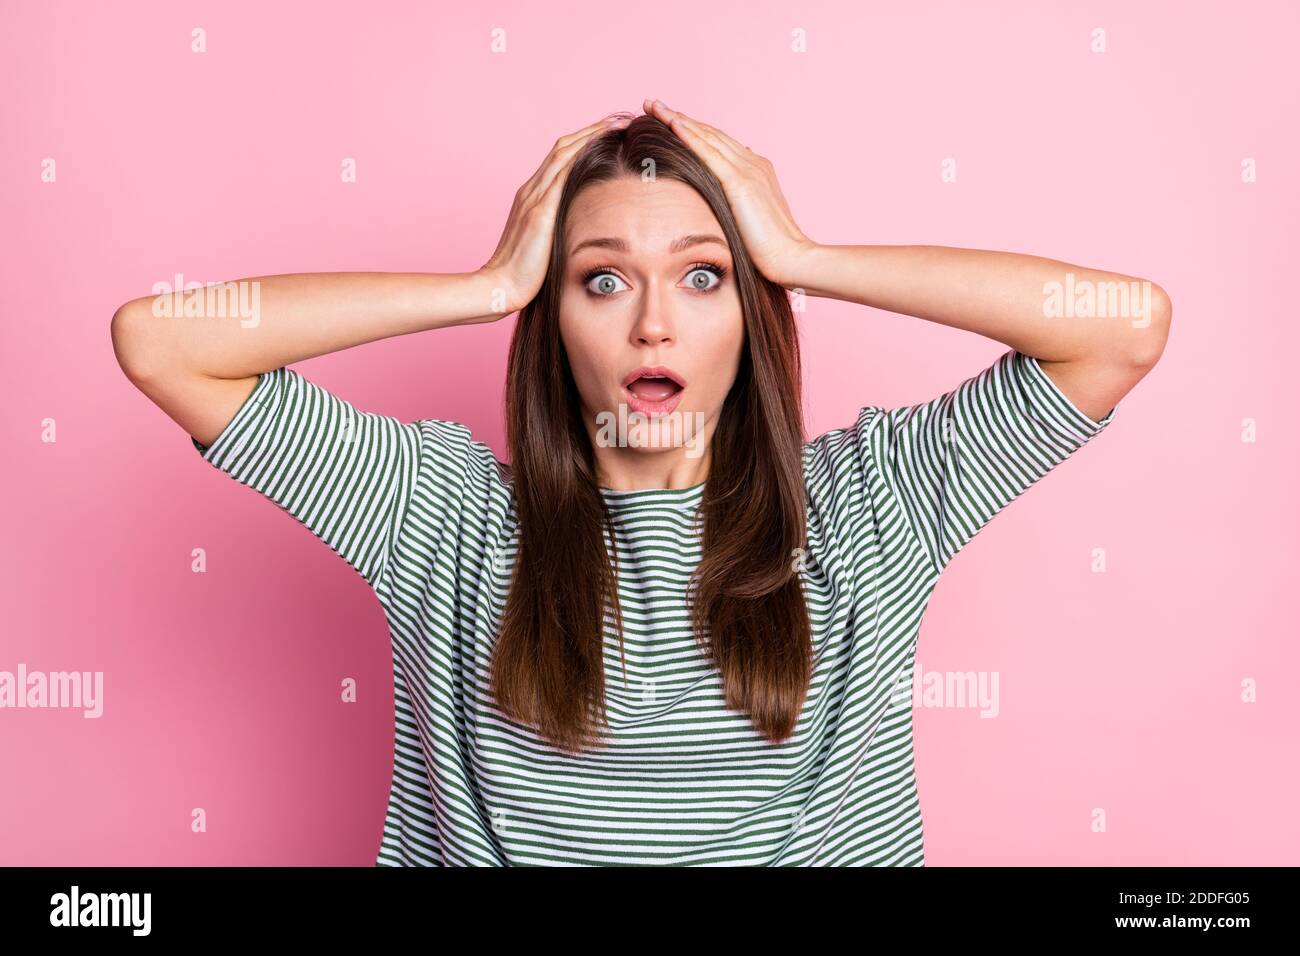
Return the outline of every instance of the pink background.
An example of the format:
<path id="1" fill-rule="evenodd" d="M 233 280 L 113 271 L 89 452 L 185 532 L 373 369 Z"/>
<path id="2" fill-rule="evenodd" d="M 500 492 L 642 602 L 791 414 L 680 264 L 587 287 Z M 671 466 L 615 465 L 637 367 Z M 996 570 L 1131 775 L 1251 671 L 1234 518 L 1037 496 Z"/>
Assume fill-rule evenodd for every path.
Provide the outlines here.
<path id="1" fill-rule="evenodd" d="M 470 271 L 492 254 L 513 194 L 558 136 L 650 95 L 720 126 L 772 159 L 800 225 L 822 243 L 936 243 L 1027 252 L 1154 279 L 1171 292 L 1177 320 L 1161 365 L 1122 402 L 1112 426 L 982 530 L 943 575 L 922 628 L 919 659 L 924 671 L 997 671 L 1001 714 L 990 721 L 971 709 L 917 709 L 918 774 L 929 864 L 1300 864 L 1297 782 L 1296 361 L 1300 343 L 1291 284 L 1299 216 L 1294 6 L 1275 3 L 906 4 L 568 3 L 561 15 L 530 4 L 8 3 L 0 44 L 5 149 L 0 150 L 6 395 L 0 670 L 103 670 L 106 714 L 96 721 L 69 710 L 0 710 L 0 864 L 374 864 L 393 759 L 391 661 L 383 612 L 361 579 L 298 523 L 200 460 L 186 435 L 123 378 L 109 345 L 113 309 L 178 272 L 200 282 L 303 270 Z M 1005 347 L 968 333 L 847 304 L 814 299 L 803 319 L 809 436 L 850 423 L 860 405 L 924 402 L 988 365 Z M 460 420 L 503 455 L 500 396 L 511 321 L 379 342 L 295 366 L 367 411 Z M 340 183 L 340 161 L 355 156 L 360 182 Z M 359 681 L 359 703 L 339 702 L 343 678 Z M 190 53 L 192 27 L 207 29 L 208 53 Z M 1106 28 L 1108 53 L 1089 52 L 1092 28 Z M 1259 182 L 1241 183 L 1242 157 L 1257 159 Z M 208 573 L 190 572 L 193 547 L 207 548 Z M 490 53 L 491 28 L 506 29 L 507 53 Z M 807 30 L 808 53 L 789 52 L 793 28 Z M 208 832 L 190 833 L 192 808 L 207 810 Z M 43 158 L 57 160 L 57 184 L 39 181 Z M 1108 572 L 1090 571 L 1092 548 L 1106 548 Z M 1106 810 L 1107 833 L 1089 832 L 1093 807 Z M 938 177 L 945 157 L 958 160 L 957 184 Z M 58 421 L 57 444 L 40 442 L 44 418 Z M 1240 701 L 1244 678 L 1258 681 L 1258 703 Z M 1258 421 L 1258 442 L 1241 441 L 1242 419 Z"/>

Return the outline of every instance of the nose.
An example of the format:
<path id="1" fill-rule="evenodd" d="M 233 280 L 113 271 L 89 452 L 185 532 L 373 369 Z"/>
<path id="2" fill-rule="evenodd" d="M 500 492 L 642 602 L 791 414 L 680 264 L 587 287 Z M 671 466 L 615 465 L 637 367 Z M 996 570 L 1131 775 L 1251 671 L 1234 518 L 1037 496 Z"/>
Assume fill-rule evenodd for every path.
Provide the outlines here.
<path id="1" fill-rule="evenodd" d="M 639 313 L 631 331 L 631 339 L 634 344 L 640 346 L 656 346 L 670 344 L 675 340 L 674 324 L 669 308 L 661 300 L 661 291 L 656 288 L 650 288 L 643 297 Z"/>

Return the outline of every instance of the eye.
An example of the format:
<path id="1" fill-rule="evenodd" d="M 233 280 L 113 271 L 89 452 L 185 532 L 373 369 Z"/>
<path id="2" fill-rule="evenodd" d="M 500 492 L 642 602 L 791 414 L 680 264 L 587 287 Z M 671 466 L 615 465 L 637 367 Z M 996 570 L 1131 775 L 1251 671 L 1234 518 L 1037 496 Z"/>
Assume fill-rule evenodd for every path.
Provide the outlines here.
<path id="1" fill-rule="evenodd" d="M 723 276 L 727 273 L 725 268 L 714 263 L 700 262 L 693 265 L 686 279 L 695 291 L 706 293 L 714 291 L 722 282 Z"/>
<path id="2" fill-rule="evenodd" d="M 598 297 L 605 297 L 621 290 L 615 285 L 623 281 L 611 271 L 605 268 L 596 268 L 586 273 L 583 278 L 584 284 L 589 292 Z M 596 288 L 591 287 L 594 279 Z"/>
<path id="3" fill-rule="evenodd" d="M 582 282 L 588 293 L 594 297 L 609 297 L 628 288 L 622 279 L 609 266 L 599 266 L 587 271 L 582 277 Z M 710 262 L 697 262 L 692 265 L 687 275 L 687 281 L 693 291 L 703 294 L 711 293 L 720 286 L 727 271 L 726 267 Z"/>

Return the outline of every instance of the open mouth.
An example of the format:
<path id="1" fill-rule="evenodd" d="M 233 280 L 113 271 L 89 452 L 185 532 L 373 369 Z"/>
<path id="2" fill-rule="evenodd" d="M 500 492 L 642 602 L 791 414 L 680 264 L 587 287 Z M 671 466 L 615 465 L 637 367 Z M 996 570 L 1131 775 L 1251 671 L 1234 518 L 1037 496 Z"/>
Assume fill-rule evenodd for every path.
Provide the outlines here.
<path id="1" fill-rule="evenodd" d="M 627 387 L 630 392 L 643 400 L 650 402 L 662 402 L 681 391 L 681 386 L 672 380 L 667 378 L 652 376 L 645 376 L 635 380 Z"/>
<path id="2" fill-rule="evenodd" d="M 623 379 L 623 386 L 629 397 L 628 405 L 634 410 L 647 414 L 664 413 L 672 410 L 685 386 L 684 380 L 670 369 L 656 366 L 638 368 Z"/>

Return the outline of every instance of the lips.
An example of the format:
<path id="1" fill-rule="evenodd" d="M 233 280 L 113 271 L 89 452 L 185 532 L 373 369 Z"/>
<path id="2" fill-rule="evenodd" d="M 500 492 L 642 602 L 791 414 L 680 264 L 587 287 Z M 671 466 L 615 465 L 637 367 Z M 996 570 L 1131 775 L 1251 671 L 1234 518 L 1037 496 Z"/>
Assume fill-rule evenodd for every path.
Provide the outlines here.
<path id="1" fill-rule="evenodd" d="M 676 407 L 686 383 L 682 377 L 670 369 L 662 366 L 643 366 L 629 373 L 622 382 L 628 405 L 632 410 L 647 415 L 668 414 Z"/>

